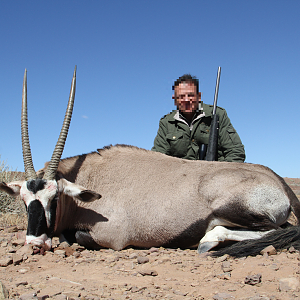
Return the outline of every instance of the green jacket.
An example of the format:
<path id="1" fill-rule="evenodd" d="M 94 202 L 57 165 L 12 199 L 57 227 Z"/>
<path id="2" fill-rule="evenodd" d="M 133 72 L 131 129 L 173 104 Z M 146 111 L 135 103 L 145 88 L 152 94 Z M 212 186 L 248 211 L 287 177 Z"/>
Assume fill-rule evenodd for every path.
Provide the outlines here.
<path id="1" fill-rule="evenodd" d="M 190 127 L 187 122 L 182 118 L 177 110 L 175 110 L 163 117 L 160 121 L 157 135 L 154 141 L 154 147 L 150 150 L 181 158 L 194 160 L 199 159 L 199 144 L 208 144 L 211 120 L 212 120 L 212 112 L 213 106 L 211 105 L 202 104 L 203 108 L 199 112 L 198 116 L 194 119 Z M 218 161 L 237 162 L 245 162 L 245 152 L 244 147 L 238 134 L 232 125 L 225 109 L 218 106 L 216 112 L 219 117 L 218 150 Z"/>

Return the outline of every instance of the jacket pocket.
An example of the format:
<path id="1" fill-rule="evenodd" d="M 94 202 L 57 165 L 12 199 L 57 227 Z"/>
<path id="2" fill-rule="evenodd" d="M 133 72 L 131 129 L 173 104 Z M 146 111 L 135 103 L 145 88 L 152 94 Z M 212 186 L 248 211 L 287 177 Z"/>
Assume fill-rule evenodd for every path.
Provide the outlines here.
<path id="1" fill-rule="evenodd" d="M 175 132 L 173 133 L 168 133 L 166 136 L 166 137 L 168 141 L 172 141 L 176 142 L 178 139 L 183 138 L 183 133 L 181 132 Z"/>
<path id="2" fill-rule="evenodd" d="M 170 155 L 172 156 L 181 157 L 179 158 L 186 156 L 188 149 L 187 141 L 186 140 L 182 132 L 174 132 L 172 133 L 168 133 L 166 136 L 167 141 L 168 141 L 170 148 Z"/>

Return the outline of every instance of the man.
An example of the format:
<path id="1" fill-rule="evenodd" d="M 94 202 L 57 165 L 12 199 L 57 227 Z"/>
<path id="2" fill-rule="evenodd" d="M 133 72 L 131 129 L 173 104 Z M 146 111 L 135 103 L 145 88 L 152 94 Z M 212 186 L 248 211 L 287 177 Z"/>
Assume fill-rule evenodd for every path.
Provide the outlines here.
<path id="1" fill-rule="evenodd" d="M 204 104 L 201 100 L 201 92 L 199 92 L 199 83 L 197 79 L 189 74 L 186 74 L 176 80 L 173 87 L 174 93 L 173 98 L 177 109 L 165 116 L 160 120 L 158 132 L 153 145 L 152 151 L 160 152 L 172 156 L 194 160 L 199 159 L 199 147 L 203 151 L 208 143 L 212 114 L 213 106 Z M 244 147 L 237 133 L 231 123 L 225 110 L 217 106 L 216 113 L 219 117 L 218 146 L 217 160 L 231 162 L 245 162 L 245 154 Z M 205 149 L 203 155 L 205 158 Z"/>

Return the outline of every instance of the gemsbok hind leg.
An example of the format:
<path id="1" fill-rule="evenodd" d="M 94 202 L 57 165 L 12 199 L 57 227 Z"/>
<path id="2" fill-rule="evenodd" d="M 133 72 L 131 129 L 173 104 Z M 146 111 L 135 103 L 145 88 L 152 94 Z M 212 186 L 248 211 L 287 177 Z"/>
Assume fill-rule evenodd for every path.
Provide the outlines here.
<path id="1" fill-rule="evenodd" d="M 223 226 L 215 226 L 212 230 L 208 231 L 205 235 L 200 241 L 198 248 L 198 253 L 200 254 L 208 251 L 217 246 L 220 242 L 229 241 L 242 241 L 248 239 L 256 239 L 261 237 L 274 230 L 274 229 L 267 231 L 257 231 L 249 230 L 242 228 L 238 228 L 230 229 Z"/>

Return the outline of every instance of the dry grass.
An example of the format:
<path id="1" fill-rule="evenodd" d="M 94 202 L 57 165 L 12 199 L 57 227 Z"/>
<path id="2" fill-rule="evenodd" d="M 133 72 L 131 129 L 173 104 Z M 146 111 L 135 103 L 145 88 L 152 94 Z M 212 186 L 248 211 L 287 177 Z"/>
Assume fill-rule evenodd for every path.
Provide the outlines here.
<path id="1" fill-rule="evenodd" d="M 25 206 L 21 200 L 20 197 L 15 198 L 11 196 L 4 192 L 0 192 L 0 214 L 4 214 L 8 213 L 15 214 L 22 214 L 26 213 Z M 24 179 L 24 175 L 22 172 L 12 171 L 10 167 L 8 166 L 7 165 L 6 161 L 1 161 L 0 159 L 0 182 L 4 182 L 7 183 L 13 181 L 15 181 Z"/>
<path id="2" fill-rule="evenodd" d="M 0 229 L 6 228 L 8 227 L 15 226 L 19 229 L 17 230 L 25 230 L 27 227 L 27 214 L 18 214 L 7 213 L 3 214 L 0 214 Z"/>

